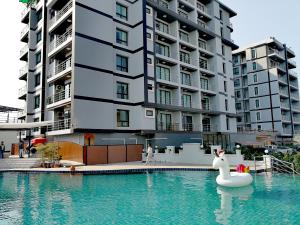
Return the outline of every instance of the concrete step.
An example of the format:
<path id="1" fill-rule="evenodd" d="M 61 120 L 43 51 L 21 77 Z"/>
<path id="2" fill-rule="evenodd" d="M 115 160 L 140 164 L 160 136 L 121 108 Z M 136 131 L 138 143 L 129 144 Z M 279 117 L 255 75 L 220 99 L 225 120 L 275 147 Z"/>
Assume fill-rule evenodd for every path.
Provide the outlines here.
<path id="1" fill-rule="evenodd" d="M 14 169 L 25 168 L 23 169 L 35 167 L 39 166 L 40 162 L 40 159 L 34 158 L 11 158 L 7 159 L 0 159 L 0 169 Z"/>

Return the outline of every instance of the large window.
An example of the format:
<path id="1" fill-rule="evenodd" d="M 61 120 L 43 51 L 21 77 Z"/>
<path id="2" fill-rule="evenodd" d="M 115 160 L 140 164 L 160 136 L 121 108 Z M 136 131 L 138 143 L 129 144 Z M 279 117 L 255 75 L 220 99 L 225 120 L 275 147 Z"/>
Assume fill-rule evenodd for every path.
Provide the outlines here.
<path id="1" fill-rule="evenodd" d="M 257 121 L 260 121 L 261 119 L 261 117 L 260 112 L 257 112 L 256 115 Z"/>
<path id="2" fill-rule="evenodd" d="M 257 100 L 259 99 L 255 100 L 255 104 L 256 108 L 259 108 L 260 104 L 259 100 Z"/>
<path id="3" fill-rule="evenodd" d="M 190 64 L 190 57 L 189 53 L 188 53 L 181 51 L 180 52 L 180 61 L 185 63 Z"/>
<path id="4" fill-rule="evenodd" d="M 259 93 L 258 88 L 259 87 L 254 87 L 254 93 L 256 97 Z"/>
<path id="5" fill-rule="evenodd" d="M 253 65 L 253 70 L 257 70 L 257 63 L 255 62 L 253 62 L 252 67 Z"/>
<path id="6" fill-rule="evenodd" d="M 171 92 L 166 90 L 158 90 L 158 103 L 160 104 L 171 105 Z"/>
<path id="7" fill-rule="evenodd" d="M 240 86 L 240 79 L 235 79 L 234 82 L 234 86 L 236 87 Z"/>
<path id="8" fill-rule="evenodd" d="M 253 82 L 256 83 L 257 83 L 258 79 L 257 81 L 257 74 L 254 74 L 253 77 Z"/>
<path id="9" fill-rule="evenodd" d="M 36 109 L 40 107 L 40 95 L 38 95 L 34 97 L 34 109 Z"/>
<path id="10" fill-rule="evenodd" d="M 116 69 L 123 72 L 128 72 L 128 58 L 124 56 L 118 55 L 117 54 L 116 61 Z"/>
<path id="11" fill-rule="evenodd" d="M 39 22 L 42 18 L 42 9 L 40 10 L 36 13 L 37 22 Z"/>
<path id="12" fill-rule="evenodd" d="M 187 73 L 181 72 L 181 80 L 183 85 L 186 85 L 191 86 L 191 75 Z"/>
<path id="13" fill-rule="evenodd" d="M 36 43 L 39 43 L 41 41 L 42 37 L 42 32 L 43 31 L 39 30 L 36 35 Z"/>
<path id="14" fill-rule="evenodd" d="M 251 55 L 252 59 L 256 58 L 256 49 L 251 49 Z"/>
<path id="15" fill-rule="evenodd" d="M 182 106 L 184 107 L 191 108 L 192 106 L 192 97 L 191 95 L 183 94 L 182 97 Z"/>
<path id="16" fill-rule="evenodd" d="M 40 84 L 40 73 L 39 73 L 35 75 L 35 87 L 39 86 Z"/>
<path id="17" fill-rule="evenodd" d="M 165 33 L 169 33 L 169 25 L 160 21 L 156 21 L 155 25 L 156 29 L 160 31 Z"/>
<path id="18" fill-rule="evenodd" d="M 129 127 L 129 111 L 127 110 L 122 110 L 118 109 L 117 112 L 117 126 L 120 127 Z"/>
<path id="19" fill-rule="evenodd" d="M 124 6 L 118 3 L 116 3 L 116 16 L 122 19 L 127 20 L 128 20 L 128 11 L 127 7 Z"/>
<path id="20" fill-rule="evenodd" d="M 35 58 L 36 56 L 36 65 L 40 63 L 41 61 L 41 52 L 37 52 L 39 53 L 36 53 Z"/>
<path id="21" fill-rule="evenodd" d="M 126 83 L 121 82 L 117 82 L 117 98 L 122 99 L 129 99 L 128 88 L 128 84 Z"/>
<path id="22" fill-rule="evenodd" d="M 233 74 L 235 75 L 239 75 L 239 70 L 240 72 L 239 67 L 234 67 L 233 70 Z"/>
<path id="23" fill-rule="evenodd" d="M 156 53 L 169 57 L 170 57 L 170 50 L 169 46 L 158 43 L 156 43 Z"/>
<path id="24" fill-rule="evenodd" d="M 128 43 L 128 34 L 127 32 L 117 28 L 116 33 L 116 43 L 124 45 L 126 45 L 127 47 Z"/>
<path id="25" fill-rule="evenodd" d="M 156 74 L 158 79 L 167 80 L 165 81 L 170 81 L 170 69 L 165 67 L 159 66 L 157 66 L 156 69 Z"/>
<path id="26" fill-rule="evenodd" d="M 208 79 L 201 78 L 200 81 L 201 89 L 208 90 L 209 90 L 209 84 Z"/>

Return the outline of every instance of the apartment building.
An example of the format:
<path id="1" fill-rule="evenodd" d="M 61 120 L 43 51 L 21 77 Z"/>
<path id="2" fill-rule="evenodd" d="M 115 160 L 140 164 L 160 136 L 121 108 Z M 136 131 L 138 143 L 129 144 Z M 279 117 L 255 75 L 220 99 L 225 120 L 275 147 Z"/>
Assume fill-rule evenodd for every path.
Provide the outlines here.
<path id="1" fill-rule="evenodd" d="M 19 118 L 29 122 L 52 121 L 52 125 L 45 130 L 35 129 L 34 135 L 45 134 L 58 140 L 71 140 L 82 144 L 84 134 L 91 133 L 95 135 L 95 143 L 99 144 L 108 139 L 142 142 L 146 139 L 160 139 L 169 135 L 174 140 L 186 141 L 200 137 L 204 133 L 229 133 L 236 132 L 236 118 L 232 66 L 232 49 L 238 48 L 231 39 L 232 25 L 229 19 L 237 14 L 217 0 L 62 0 L 39 0 L 29 8 L 25 8 L 21 19 L 25 29 L 21 33 L 21 41 L 25 43 L 20 56 L 25 65 L 20 71 L 20 79 L 25 81 L 26 85 L 20 90 L 19 99 L 24 99 L 26 103 L 24 109 Z"/>
<path id="2" fill-rule="evenodd" d="M 238 131 L 249 130 L 264 130 L 277 132 L 279 137 L 286 138 L 291 138 L 300 131 L 300 111 L 299 98 L 298 77 L 294 70 L 296 67 L 296 63 L 293 59 L 296 54 L 284 44 L 272 37 L 264 41 L 241 48 L 233 52 L 233 68 L 234 80 L 236 103 Z"/>

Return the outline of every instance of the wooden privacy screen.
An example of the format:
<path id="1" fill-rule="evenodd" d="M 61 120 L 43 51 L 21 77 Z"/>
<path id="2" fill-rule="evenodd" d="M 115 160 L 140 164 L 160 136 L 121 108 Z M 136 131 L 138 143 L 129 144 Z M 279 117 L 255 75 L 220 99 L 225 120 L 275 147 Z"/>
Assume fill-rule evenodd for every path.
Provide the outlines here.
<path id="1" fill-rule="evenodd" d="M 114 145 L 110 146 L 104 145 L 106 146 L 85 146 L 84 149 L 84 155 L 83 153 L 84 163 L 87 165 L 108 164 L 113 163 L 121 163 L 126 162 L 141 161 L 142 159 L 142 155 L 143 145 Z"/>
<path id="2" fill-rule="evenodd" d="M 83 163 L 83 150 L 81 145 L 71 142 L 57 142 L 59 146 L 59 153 L 62 157 L 63 160 L 67 160 L 74 161 L 76 162 Z"/>

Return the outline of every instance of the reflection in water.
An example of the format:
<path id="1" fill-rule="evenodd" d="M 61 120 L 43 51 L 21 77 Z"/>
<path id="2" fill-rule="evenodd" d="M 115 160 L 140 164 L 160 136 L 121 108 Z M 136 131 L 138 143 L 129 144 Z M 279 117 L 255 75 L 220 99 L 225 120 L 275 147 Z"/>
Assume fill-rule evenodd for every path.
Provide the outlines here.
<path id="1" fill-rule="evenodd" d="M 221 204 L 220 209 L 216 209 L 214 212 L 216 217 L 216 222 L 217 222 L 221 224 L 228 224 L 228 222 L 232 214 L 232 202 L 233 198 L 237 198 L 242 201 L 248 201 L 251 196 L 253 192 L 254 191 L 252 186 L 248 186 L 239 188 L 229 188 L 217 186 L 217 192 L 220 196 Z"/>
<path id="2" fill-rule="evenodd" d="M 149 172 L 147 172 L 147 186 L 148 188 L 152 188 L 153 184 L 153 177 L 150 173 L 149 175 Z"/>

